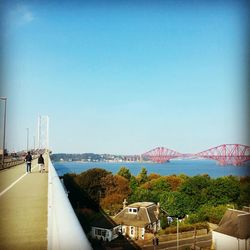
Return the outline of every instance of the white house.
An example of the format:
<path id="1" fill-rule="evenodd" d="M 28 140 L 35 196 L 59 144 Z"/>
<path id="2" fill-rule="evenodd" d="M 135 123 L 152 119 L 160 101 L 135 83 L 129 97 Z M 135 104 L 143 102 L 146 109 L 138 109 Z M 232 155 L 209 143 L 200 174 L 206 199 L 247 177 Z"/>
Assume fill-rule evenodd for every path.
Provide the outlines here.
<path id="1" fill-rule="evenodd" d="M 130 237 L 134 239 L 144 239 L 145 232 L 158 232 L 160 228 L 160 221 L 159 217 L 160 209 L 159 204 L 155 204 L 151 202 L 137 202 L 126 206 L 124 205 L 123 210 L 114 217 L 114 221 L 122 226 L 122 234 Z"/>
<path id="2" fill-rule="evenodd" d="M 116 224 L 112 219 L 103 213 L 99 213 L 100 216 L 97 216 L 91 223 L 91 237 L 97 239 L 105 241 L 111 241 L 115 239 L 119 236 L 119 234 L 121 231 L 121 226 Z"/>
<path id="3" fill-rule="evenodd" d="M 219 224 L 219 227 L 212 232 L 213 241 L 213 245 L 215 250 L 250 250 L 250 212 L 249 208 L 245 207 L 244 211 L 229 209 L 226 211 L 222 219 Z"/>

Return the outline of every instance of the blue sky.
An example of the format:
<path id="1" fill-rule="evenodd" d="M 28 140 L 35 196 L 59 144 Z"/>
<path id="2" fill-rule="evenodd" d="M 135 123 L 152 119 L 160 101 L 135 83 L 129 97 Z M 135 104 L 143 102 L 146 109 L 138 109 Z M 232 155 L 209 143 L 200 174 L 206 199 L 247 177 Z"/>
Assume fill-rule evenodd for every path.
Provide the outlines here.
<path id="1" fill-rule="evenodd" d="M 5 14 L 1 21 L 2 29 L 3 80 L 2 94 L 8 97 L 7 146 L 10 151 L 26 149 L 26 127 L 30 128 L 30 144 L 34 145 L 32 139 L 37 133 L 37 118 L 39 114 L 50 116 L 50 145 L 53 152 L 86 152 L 128 154 L 140 154 L 158 146 L 164 146 L 183 153 L 195 153 L 225 143 L 236 143 L 247 144 L 246 131 L 246 71 L 246 39 L 245 35 L 246 27 L 245 5 L 239 1 L 220 1 L 214 3 L 203 1 L 175 1 L 118 1 L 93 1 L 81 3 L 66 1 L 61 2 L 14 1 L 2 5 Z"/>

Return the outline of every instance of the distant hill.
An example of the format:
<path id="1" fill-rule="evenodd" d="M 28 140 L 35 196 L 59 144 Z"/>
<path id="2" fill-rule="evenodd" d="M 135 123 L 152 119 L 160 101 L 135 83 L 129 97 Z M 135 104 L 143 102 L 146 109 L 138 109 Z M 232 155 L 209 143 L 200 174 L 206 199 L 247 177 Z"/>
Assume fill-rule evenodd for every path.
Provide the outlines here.
<path id="1" fill-rule="evenodd" d="M 76 161 L 89 162 L 108 161 L 112 161 L 117 160 L 115 161 L 124 160 L 126 157 L 120 155 L 104 154 L 87 153 L 77 154 L 59 153 L 55 154 L 53 154 L 51 155 L 51 159 L 53 162 L 62 161 Z"/>
<path id="2" fill-rule="evenodd" d="M 75 154 L 59 153 L 57 154 L 52 154 L 51 156 L 51 160 L 55 162 L 58 161 L 102 161 L 104 157 L 98 154 L 91 153 Z"/>

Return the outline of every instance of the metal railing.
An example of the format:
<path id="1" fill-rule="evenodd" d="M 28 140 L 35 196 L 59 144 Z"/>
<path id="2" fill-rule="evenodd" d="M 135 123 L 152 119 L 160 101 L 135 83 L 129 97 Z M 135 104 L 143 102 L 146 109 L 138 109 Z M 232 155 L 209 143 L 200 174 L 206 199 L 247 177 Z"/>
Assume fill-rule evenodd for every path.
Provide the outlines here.
<path id="1" fill-rule="evenodd" d="M 51 161 L 48 155 L 48 220 L 48 250 L 88 250 L 92 249 L 92 248 L 80 224 L 70 203 L 61 182 Z"/>
<path id="2" fill-rule="evenodd" d="M 2 165 L 2 161 L 0 165 L 0 170 L 1 170 L 13 167 L 18 165 L 24 163 L 24 160 L 22 159 L 4 159 L 4 168 Z"/>
<path id="3" fill-rule="evenodd" d="M 3 166 L 2 159 L 2 155 L 0 155 L 0 170 L 2 170 L 10 168 L 24 163 L 25 162 L 24 160 L 27 153 L 25 152 L 27 151 L 21 151 L 23 152 L 19 152 L 13 155 L 11 154 L 4 157 L 4 164 Z M 40 154 L 44 154 L 45 153 L 45 149 L 38 149 L 31 151 L 31 152 L 33 159 L 33 160 L 38 158 Z"/>

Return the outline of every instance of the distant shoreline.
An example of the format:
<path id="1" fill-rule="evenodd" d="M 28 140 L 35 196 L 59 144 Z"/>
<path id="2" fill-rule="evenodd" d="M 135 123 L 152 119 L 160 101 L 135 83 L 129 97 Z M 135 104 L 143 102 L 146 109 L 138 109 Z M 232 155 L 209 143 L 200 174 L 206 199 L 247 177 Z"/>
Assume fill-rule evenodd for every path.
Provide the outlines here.
<path id="1" fill-rule="evenodd" d="M 250 165 L 242 166 L 230 166 L 232 165 L 221 166 L 214 161 L 208 160 L 193 161 L 187 160 L 185 161 L 171 161 L 167 163 L 161 163 L 139 162 L 89 162 L 73 161 L 55 162 L 53 163 L 59 175 L 63 175 L 66 173 L 74 173 L 78 174 L 93 168 L 102 168 L 113 173 L 117 173 L 121 167 L 125 167 L 129 169 L 133 175 L 137 175 L 141 170 L 144 166 L 147 170 L 148 174 L 154 173 L 159 174 L 164 176 L 169 175 L 175 175 L 184 174 L 188 176 L 202 175 L 207 174 L 214 179 L 214 177 L 231 176 L 229 175 L 242 177 L 245 176 L 250 176 Z"/>

